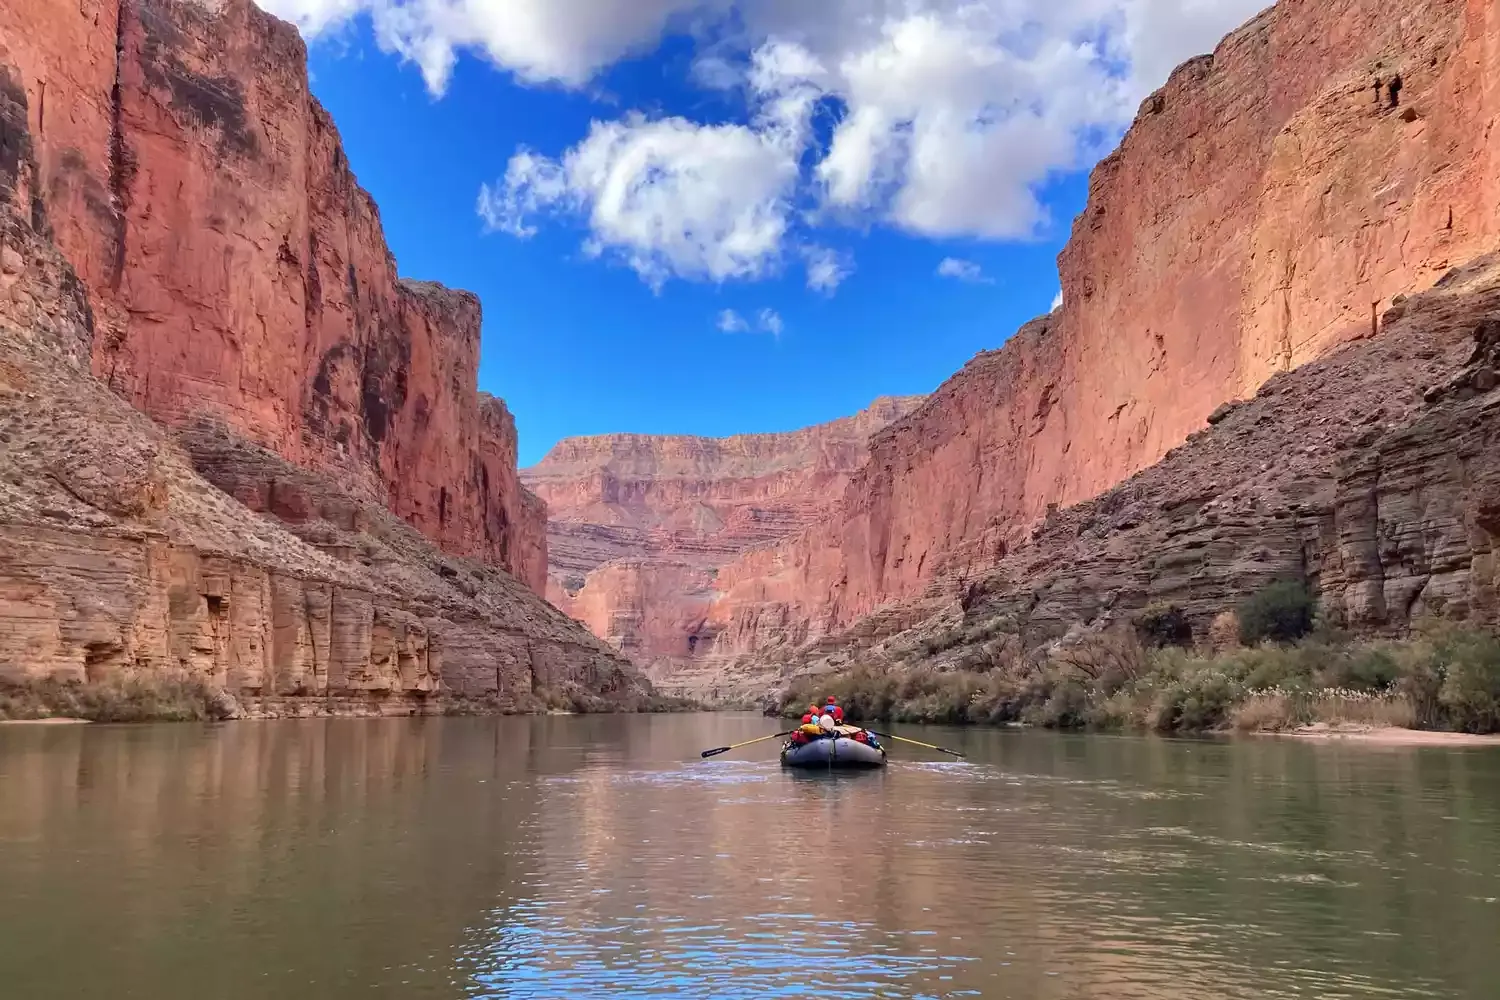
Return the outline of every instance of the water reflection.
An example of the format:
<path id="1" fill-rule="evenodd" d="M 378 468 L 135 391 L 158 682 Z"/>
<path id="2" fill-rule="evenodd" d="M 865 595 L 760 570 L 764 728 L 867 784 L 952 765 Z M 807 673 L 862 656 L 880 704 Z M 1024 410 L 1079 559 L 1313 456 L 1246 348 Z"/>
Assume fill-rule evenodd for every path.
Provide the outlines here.
<path id="1" fill-rule="evenodd" d="M 771 749 L 699 762 L 695 750 L 763 733 L 765 721 L 751 717 L 346 721 L 223 726 L 0 731 L 0 893 L 0 975 L 24 997 L 335 997 L 376 994 L 419 997 L 1001 997 L 1034 998 L 1489 997 L 1500 967 L 1500 753 L 1249 743 L 1181 742 L 970 731 L 923 736 L 968 751 L 969 763 L 904 758 L 884 772 L 838 775 L 782 773 Z"/>

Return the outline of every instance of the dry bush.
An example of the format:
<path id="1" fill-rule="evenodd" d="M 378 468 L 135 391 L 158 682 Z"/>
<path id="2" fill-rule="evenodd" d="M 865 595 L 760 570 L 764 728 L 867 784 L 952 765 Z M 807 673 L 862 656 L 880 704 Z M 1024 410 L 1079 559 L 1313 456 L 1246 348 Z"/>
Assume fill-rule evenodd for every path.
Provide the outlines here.
<path id="1" fill-rule="evenodd" d="M 1231 723 L 1235 729 L 1244 732 L 1273 732 L 1292 728 L 1297 725 L 1292 697 L 1283 692 L 1274 690 L 1253 692 L 1234 708 L 1231 717 Z"/>
<path id="2" fill-rule="evenodd" d="M 1110 693 L 1122 686 L 1143 676 L 1148 668 L 1148 653 L 1138 638 L 1130 631 L 1114 630 L 1089 635 L 1054 649 L 1048 657 L 1048 666 L 1065 676 L 1069 675 L 1086 680 Z"/>
<path id="3" fill-rule="evenodd" d="M 95 683 L 69 683 L 48 679 L 6 685 L 0 689 L 0 718 L 21 719 L 76 718 L 99 722 L 200 721 L 229 718 L 238 713 L 238 706 L 220 690 L 186 674 L 164 671 L 114 677 Z"/>
<path id="4" fill-rule="evenodd" d="M 1216 653 L 1226 652 L 1240 647 L 1239 635 L 1240 627 L 1238 616 L 1232 611 L 1224 611 L 1215 617 L 1209 627 L 1207 634 L 1207 642 L 1210 649 Z"/>

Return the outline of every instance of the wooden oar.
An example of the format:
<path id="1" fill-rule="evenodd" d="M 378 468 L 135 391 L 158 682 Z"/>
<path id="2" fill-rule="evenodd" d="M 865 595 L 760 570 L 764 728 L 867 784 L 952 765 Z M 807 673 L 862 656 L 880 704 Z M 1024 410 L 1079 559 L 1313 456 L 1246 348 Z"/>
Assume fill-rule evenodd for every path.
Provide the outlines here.
<path id="1" fill-rule="evenodd" d="M 707 750 L 701 752 L 701 757 L 706 758 L 756 743 L 775 738 L 790 735 L 797 730 L 791 730 L 772 734 L 736 744 Z"/>
<path id="2" fill-rule="evenodd" d="M 964 760 L 965 755 L 956 751 L 927 743 L 889 734 L 866 729 L 865 731 L 883 739 L 890 739 L 912 744 L 953 756 Z"/>

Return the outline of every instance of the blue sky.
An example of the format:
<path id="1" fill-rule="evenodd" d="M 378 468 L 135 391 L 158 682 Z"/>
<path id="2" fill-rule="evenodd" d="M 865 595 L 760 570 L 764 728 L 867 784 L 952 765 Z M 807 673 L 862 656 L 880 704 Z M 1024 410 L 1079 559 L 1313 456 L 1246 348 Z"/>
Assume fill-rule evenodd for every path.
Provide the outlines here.
<path id="1" fill-rule="evenodd" d="M 859 39 L 847 27 L 856 17 L 753 26 L 755 11 L 736 11 L 729 21 L 635 23 L 639 11 L 699 0 L 636 0 L 610 14 L 618 0 L 550 0 L 535 23 L 440 25 L 454 37 L 390 21 L 392 0 L 261 0 L 276 13 L 297 17 L 309 39 L 313 90 L 334 115 L 358 178 L 376 198 L 401 274 L 473 290 L 485 306 L 480 387 L 504 398 L 518 419 L 522 465 L 532 464 L 562 437 L 620 431 L 717 435 L 790 429 L 852 413 L 880 395 L 930 392 L 978 351 L 1000 346 L 1021 322 L 1049 310 L 1058 290 L 1055 257 L 1086 194 L 1086 168 L 1112 143 L 1142 97 L 1180 54 L 1132 48 L 1130 12 L 1140 6 L 1187 5 L 1203 22 L 1178 43 L 1184 57 L 1237 22 L 1245 0 L 1079 0 L 1105 13 L 1059 24 L 955 21 L 971 34 L 944 33 L 943 10 L 902 36 L 888 23 Z M 977 70 L 956 77 L 952 66 L 973 53 Z M 1029 0 L 995 0 L 1008 18 Z M 557 19 L 564 8 L 585 14 L 574 26 Z"/>

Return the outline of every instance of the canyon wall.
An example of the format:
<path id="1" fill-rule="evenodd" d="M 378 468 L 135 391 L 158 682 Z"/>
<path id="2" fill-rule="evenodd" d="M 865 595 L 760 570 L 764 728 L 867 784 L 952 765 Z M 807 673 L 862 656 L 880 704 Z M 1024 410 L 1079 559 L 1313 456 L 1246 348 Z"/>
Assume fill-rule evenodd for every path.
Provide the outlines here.
<path id="1" fill-rule="evenodd" d="M 19 70 L 38 170 L 37 191 L 48 210 L 58 244 L 87 289 L 95 321 L 91 360 L 95 374 L 139 410 L 172 427 L 211 417 L 299 466 L 327 472 L 364 497 L 382 503 L 448 551 L 500 565 L 539 591 L 545 587 L 545 516 L 517 479 L 515 425 L 501 403 L 476 392 L 481 305 L 469 294 L 398 278 L 374 202 L 355 180 L 330 117 L 309 92 L 305 48 L 295 29 L 240 0 L 18 0 L 0 7 L 0 59 Z"/>
<path id="2" fill-rule="evenodd" d="M 755 698 L 801 674 L 922 664 L 938 669 L 985 671 L 1010 665 L 1039 648 L 1112 627 L 1130 627 L 1150 604 L 1178 606 L 1201 641 L 1218 615 L 1234 611 L 1247 595 L 1278 579 L 1304 579 L 1317 594 L 1324 625 L 1367 634 L 1399 633 L 1433 615 L 1494 629 L 1500 622 L 1500 252 L 1450 270 L 1434 288 L 1384 311 L 1381 332 L 1265 382 L 1254 397 L 1227 407 L 1157 463 L 1088 501 L 1051 512 L 991 568 L 965 581 L 933 582 L 920 596 L 884 606 L 834 634 L 740 658 L 710 679 L 685 678 L 679 686 L 722 697 Z"/>
<path id="3" fill-rule="evenodd" d="M 1429 286 L 1447 269 L 1497 245 L 1500 233 L 1500 7 L 1491 0 L 1418 0 L 1395 9 L 1373 0 L 1284 0 L 1226 38 L 1214 53 L 1179 66 L 1165 86 L 1146 100 L 1120 146 L 1093 171 L 1087 204 L 1058 260 L 1065 302 L 1058 311 L 1025 325 L 1000 349 L 977 357 L 916 410 L 875 437 L 869 462 L 852 478 L 835 513 L 782 546 L 752 553 L 720 572 L 710 623 L 722 654 L 799 643 L 847 625 L 886 602 L 915 597 L 935 580 L 969 578 L 1002 560 L 1052 508 L 1089 498 L 1165 456 L 1226 402 L 1251 394 L 1267 379 L 1369 334 L 1394 296 Z"/>
<path id="4" fill-rule="evenodd" d="M 521 476 L 550 509 L 548 598 L 638 662 L 666 672 L 713 654 L 713 633 L 705 628 L 719 568 L 749 549 L 768 546 L 795 535 L 827 515 L 854 473 L 867 458 L 870 435 L 920 406 L 920 397 L 883 398 L 850 417 L 788 433 L 742 435 L 723 439 L 621 434 L 564 440 Z"/>
<path id="5" fill-rule="evenodd" d="M 186 406 L 171 414 L 138 410 L 92 373 L 115 301 L 86 285 L 55 241 L 69 230 L 53 222 L 55 175 L 42 168 L 29 78 L 7 63 L 15 37 L 6 33 L 0 57 L 0 694 L 70 684 L 184 678 L 216 691 L 215 710 L 224 716 L 532 710 L 561 706 L 624 710 L 650 706 L 652 688 L 630 664 L 503 569 L 441 551 L 356 477 L 297 465 L 255 440 L 262 437 L 241 412 Z M 518 489 L 512 423 L 501 403 L 471 394 L 476 433 L 497 473 L 477 502 L 511 482 L 518 513 L 493 512 L 499 524 L 541 526 L 541 506 Z M 477 332 L 477 303 L 434 286 L 401 285 L 401 330 L 450 342 L 457 331 Z M 534 577 L 544 569 L 544 540 L 509 552 Z M 450 350 L 426 374 L 472 378 L 472 366 Z M 217 350 L 222 343 L 209 335 L 181 340 L 182 351 Z M 88 106 L 50 105 L 64 122 L 88 117 Z M 463 402 L 456 384 L 444 406 Z"/>

